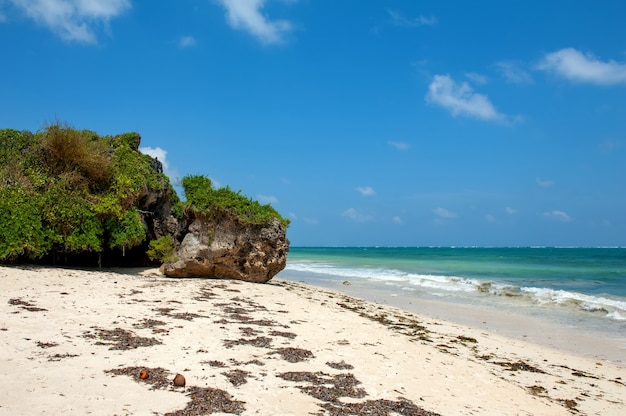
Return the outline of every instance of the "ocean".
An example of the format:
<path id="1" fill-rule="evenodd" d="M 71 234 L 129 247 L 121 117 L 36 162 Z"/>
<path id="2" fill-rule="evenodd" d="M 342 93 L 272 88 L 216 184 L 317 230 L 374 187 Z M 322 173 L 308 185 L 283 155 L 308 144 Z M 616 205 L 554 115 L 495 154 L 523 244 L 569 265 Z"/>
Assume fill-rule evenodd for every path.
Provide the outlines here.
<path id="1" fill-rule="evenodd" d="M 340 290 L 359 288 L 361 293 L 376 293 L 378 297 L 366 300 L 383 301 L 394 306 L 394 297 L 415 305 L 423 301 L 435 301 L 450 304 L 475 306 L 494 313 L 507 312 L 536 318 L 562 327 L 597 332 L 626 339 L 626 248 L 557 248 L 551 247 L 521 248 L 442 247 L 291 247 L 286 268 L 277 277 Z"/>

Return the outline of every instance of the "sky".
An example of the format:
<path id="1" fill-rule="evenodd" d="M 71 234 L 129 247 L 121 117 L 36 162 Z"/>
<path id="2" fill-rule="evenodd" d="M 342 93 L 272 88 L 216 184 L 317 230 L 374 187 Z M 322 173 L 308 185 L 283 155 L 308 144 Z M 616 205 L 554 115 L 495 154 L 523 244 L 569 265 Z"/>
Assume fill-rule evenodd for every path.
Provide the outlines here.
<path id="1" fill-rule="evenodd" d="M 202 174 L 211 178 L 216 187 L 226 186 L 262 203 L 269 203 L 291 222 L 287 234 L 292 246 L 626 246 L 626 2 L 620 0 L 586 1 L 292 0 L 0 0 L 0 128 L 36 131 L 57 120 L 104 135 L 136 131 L 142 136 L 141 150 L 160 159 L 174 185 L 185 175 Z"/>

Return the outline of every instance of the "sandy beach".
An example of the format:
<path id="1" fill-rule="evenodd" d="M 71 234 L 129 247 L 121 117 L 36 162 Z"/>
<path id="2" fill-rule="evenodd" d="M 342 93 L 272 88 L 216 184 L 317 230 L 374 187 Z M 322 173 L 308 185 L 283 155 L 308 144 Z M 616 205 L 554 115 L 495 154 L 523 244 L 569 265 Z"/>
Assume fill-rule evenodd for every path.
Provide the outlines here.
<path id="1" fill-rule="evenodd" d="M 266 285 L 227 280 L 165 278 L 155 269 L 128 269 L 93 271 L 29 267 L 0 267 L 0 373 L 4 382 L 0 394 L 0 415 L 191 415 L 214 414 L 271 415 L 626 415 L 626 372 L 623 363 L 590 357 L 502 336 L 481 328 L 464 326 L 365 301 L 329 290 L 276 278 Z M 175 386 L 172 381 L 177 373 L 185 377 L 185 386 Z"/>

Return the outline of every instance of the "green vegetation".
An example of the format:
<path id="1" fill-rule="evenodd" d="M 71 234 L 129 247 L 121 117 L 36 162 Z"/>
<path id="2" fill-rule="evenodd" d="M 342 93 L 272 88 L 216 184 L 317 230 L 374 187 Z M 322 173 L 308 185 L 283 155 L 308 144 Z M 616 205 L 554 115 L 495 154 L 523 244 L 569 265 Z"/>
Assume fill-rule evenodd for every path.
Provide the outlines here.
<path id="1" fill-rule="evenodd" d="M 289 224 L 289 220 L 284 218 L 273 208 L 269 205 L 262 205 L 258 202 L 241 195 L 241 191 L 235 192 L 228 187 L 216 189 L 213 189 L 212 182 L 207 176 L 199 175 L 185 176 L 182 180 L 182 185 L 184 189 L 186 198 L 186 207 L 194 209 L 204 214 L 218 219 L 221 215 L 229 214 L 235 217 L 242 223 L 246 224 L 265 225 L 276 219 L 286 226 Z"/>
<path id="2" fill-rule="evenodd" d="M 53 253 L 102 252 L 106 250 L 124 250 L 143 244 L 146 239 L 146 230 L 137 207 L 139 199 L 150 190 L 160 190 L 169 185 L 168 178 L 150 167 L 151 158 L 138 152 L 139 134 L 133 133 L 102 137 L 88 130 L 76 130 L 55 122 L 35 134 L 9 129 L 0 130 L 0 261 L 12 261 L 19 258 L 37 259 Z"/>
<path id="3" fill-rule="evenodd" d="M 178 260 L 175 255 L 176 253 L 174 240 L 172 236 L 164 236 L 154 240 L 150 241 L 149 245 L 149 249 L 147 250 L 147 254 L 150 259 L 161 263 L 168 262 L 174 262 Z"/>

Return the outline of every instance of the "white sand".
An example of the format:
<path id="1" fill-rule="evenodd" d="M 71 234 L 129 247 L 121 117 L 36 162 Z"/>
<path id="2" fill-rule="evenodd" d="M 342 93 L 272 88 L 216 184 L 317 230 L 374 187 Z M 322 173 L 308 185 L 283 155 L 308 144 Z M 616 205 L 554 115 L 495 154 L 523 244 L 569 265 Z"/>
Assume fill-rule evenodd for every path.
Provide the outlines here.
<path id="1" fill-rule="evenodd" d="M 615 363 L 593 359 L 508 338 L 480 329 L 474 329 L 414 315 L 399 309 L 369 303 L 331 291 L 277 279 L 263 285 L 223 280 L 167 279 L 154 270 L 86 271 L 30 267 L 26 268 L 0 267 L 0 374 L 4 382 L 0 394 L 0 414 L 5 415 L 140 415 L 163 414 L 180 410 L 180 414 L 197 414 L 186 408 L 197 388 L 219 389 L 229 393 L 246 415 L 291 415 L 328 414 L 320 405 L 329 404 L 306 393 L 311 382 L 285 380 L 284 372 L 307 372 L 325 378 L 325 388 L 332 376 L 351 374 L 361 383 L 342 392 L 366 392 L 365 397 L 338 397 L 335 407 L 370 401 L 410 401 L 414 406 L 443 415 L 569 415 L 613 415 L 626 415 L 626 370 Z M 129 349 L 116 349 L 106 330 L 129 330 L 133 336 L 157 340 L 160 344 Z M 170 384 L 153 389 L 154 375 L 145 382 L 138 379 L 140 369 L 165 370 L 169 381 L 179 372 L 188 380 L 186 388 L 175 388 Z M 278 351 L 282 348 L 295 348 L 313 355 L 300 362 L 287 362 Z M 245 371 L 244 384 L 234 386 L 224 374 L 237 370 Z M 350 364 L 353 368 L 332 368 L 327 363 Z M 115 375 L 107 371 L 117 369 L 131 375 Z"/>

